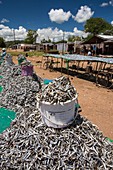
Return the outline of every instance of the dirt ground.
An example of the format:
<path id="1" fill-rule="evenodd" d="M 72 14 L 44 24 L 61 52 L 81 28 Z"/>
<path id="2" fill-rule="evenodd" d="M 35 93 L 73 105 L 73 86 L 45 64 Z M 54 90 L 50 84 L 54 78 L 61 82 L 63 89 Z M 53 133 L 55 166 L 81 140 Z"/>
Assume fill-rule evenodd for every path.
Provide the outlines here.
<path id="1" fill-rule="evenodd" d="M 108 137 L 111 139 L 113 139 L 113 98 L 113 91 L 109 90 L 106 88 L 96 86 L 96 84 L 90 81 L 78 78 L 75 76 L 69 76 L 70 80 L 71 80 L 72 84 L 76 89 L 78 93 L 78 98 L 80 106 L 81 106 L 82 112 L 80 112 L 80 114 L 87 118 L 94 124 L 98 126 L 99 130 L 103 132 L 104 136 Z M 42 57 L 37 57 L 33 56 L 35 57 L 28 57 L 28 60 L 32 61 L 33 65 L 34 65 L 34 69 L 37 74 L 38 75 L 43 78 L 52 79 L 61 76 L 61 72 L 55 71 L 50 72 L 49 70 L 44 70 L 42 66 L 40 69 L 40 64 L 36 64 L 36 61 L 42 60 Z M 13 59 L 16 64 L 17 62 L 17 60 L 15 56 Z M 68 75 L 63 74 L 63 75 L 67 76 Z"/>

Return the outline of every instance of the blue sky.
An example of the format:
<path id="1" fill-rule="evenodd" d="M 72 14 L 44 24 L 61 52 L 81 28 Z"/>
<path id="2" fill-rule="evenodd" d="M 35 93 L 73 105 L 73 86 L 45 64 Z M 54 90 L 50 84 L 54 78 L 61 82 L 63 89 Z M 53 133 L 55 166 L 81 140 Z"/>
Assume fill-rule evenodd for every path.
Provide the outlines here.
<path id="1" fill-rule="evenodd" d="M 113 23 L 113 0 L 1 0 L 0 3 L 0 36 L 1 36 L 7 40 L 11 40 L 13 37 L 12 30 L 15 30 L 16 38 L 17 39 L 23 39 L 26 37 L 27 31 L 28 29 L 32 29 L 37 30 L 40 35 L 40 37 L 44 37 L 45 36 L 41 35 L 46 33 L 47 37 L 56 34 L 56 38 L 57 36 L 62 34 L 62 31 L 65 31 L 66 35 L 73 34 L 77 35 L 81 34 L 80 35 L 84 34 L 85 35 L 83 31 L 84 29 L 84 25 L 87 20 L 88 19 L 92 17 L 99 17 L 103 18 L 110 23 Z M 47 31 L 49 31 L 49 33 L 47 36 Z"/>

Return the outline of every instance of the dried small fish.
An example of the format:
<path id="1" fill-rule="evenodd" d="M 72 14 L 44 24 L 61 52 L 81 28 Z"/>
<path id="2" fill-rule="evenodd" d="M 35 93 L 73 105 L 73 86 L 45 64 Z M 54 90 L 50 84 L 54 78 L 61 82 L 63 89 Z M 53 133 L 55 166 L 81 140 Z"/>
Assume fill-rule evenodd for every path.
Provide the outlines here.
<path id="1" fill-rule="evenodd" d="M 85 118 L 79 115 L 77 117 L 74 124 L 69 127 L 62 129 L 55 129 L 47 127 L 42 123 L 40 113 L 36 107 L 36 95 L 39 89 L 37 83 L 33 81 L 32 77 L 23 77 L 14 75 L 9 71 L 8 75 L 8 70 L 13 70 L 8 65 L 6 71 L 1 67 L 3 78 L 0 83 L 4 88 L 3 92 L 0 95 L 0 101 L 1 105 L 7 108 L 11 108 L 17 112 L 17 117 L 12 122 L 10 127 L 3 132 L 0 136 L 0 169 L 3 170 L 61 170 L 96 170 L 94 169 L 103 170 L 113 170 L 113 144 L 108 141 L 98 129 L 98 128 Z M 49 87 L 44 85 L 42 91 L 47 98 L 48 92 L 50 96 L 56 95 L 56 90 L 61 89 L 62 93 L 59 97 L 62 101 L 62 97 L 66 90 L 70 89 L 70 98 L 75 95 L 76 95 L 76 91 L 72 88 L 69 82 L 64 78 L 60 78 L 63 79 L 58 85 L 58 82 L 51 87 L 51 84 Z M 67 100 L 67 96 L 65 96 L 65 100 Z M 48 101 L 49 99 L 45 99 Z M 55 80 L 58 81 L 59 79 Z"/>
<path id="2" fill-rule="evenodd" d="M 31 108 L 35 107 L 36 103 L 37 103 L 36 98 L 36 94 L 40 89 L 40 85 L 42 81 L 40 77 L 39 77 L 34 74 L 36 80 L 36 76 L 37 77 L 37 81 L 34 81 L 34 75 L 33 77 L 29 76 L 21 76 L 21 67 L 17 65 L 13 65 L 11 66 L 3 64 L 2 63 L 1 70 L 1 74 L 3 77 L 4 78 L 0 79 L 0 86 L 4 87 L 3 88 L 3 90 L 0 94 L 0 103 L 1 107 L 5 107 L 9 109 L 13 110 L 16 112 L 17 112 L 21 113 L 21 109 L 22 111 L 24 107 L 28 107 Z"/>
<path id="3" fill-rule="evenodd" d="M 47 102 L 51 104 L 61 104 L 66 102 L 70 100 L 70 101 L 74 99 L 72 98 L 77 98 L 77 94 L 76 89 L 72 86 L 70 81 L 69 78 L 62 76 L 60 77 L 55 79 L 49 84 L 43 87 L 39 93 L 38 92 L 37 97 L 38 101 L 43 102 L 41 101 L 46 102 Z"/>

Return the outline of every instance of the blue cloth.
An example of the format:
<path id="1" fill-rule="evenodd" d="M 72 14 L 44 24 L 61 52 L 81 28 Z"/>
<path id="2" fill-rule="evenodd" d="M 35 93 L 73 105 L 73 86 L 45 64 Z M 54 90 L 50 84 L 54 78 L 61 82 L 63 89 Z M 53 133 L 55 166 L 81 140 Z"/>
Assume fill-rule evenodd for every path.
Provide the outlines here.
<path id="1" fill-rule="evenodd" d="M 48 84 L 54 80 L 44 79 L 44 84 Z"/>
<path id="2" fill-rule="evenodd" d="M 94 45 L 93 48 L 94 51 L 96 51 L 96 45 Z"/>

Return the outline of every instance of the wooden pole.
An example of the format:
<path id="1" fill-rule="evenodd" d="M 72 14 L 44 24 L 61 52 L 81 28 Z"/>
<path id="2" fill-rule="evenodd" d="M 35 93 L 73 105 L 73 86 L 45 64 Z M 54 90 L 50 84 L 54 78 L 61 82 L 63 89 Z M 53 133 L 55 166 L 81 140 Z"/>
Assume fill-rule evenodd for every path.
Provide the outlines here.
<path id="1" fill-rule="evenodd" d="M 67 60 L 67 74 L 69 78 L 69 60 Z"/>
<path id="2" fill-rule="evenodd" d="M 57 69 L 58 67 L 58 57 L 57 59 Z"/>
<path id="3" fill-rule="evenodd" d="M 63 58 L 61 58 L 61 76 L 62 74 L 63 69 L 62 71 L 63 64 Z"/>

